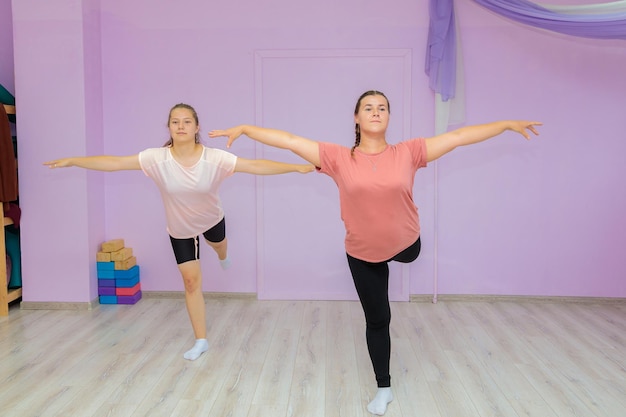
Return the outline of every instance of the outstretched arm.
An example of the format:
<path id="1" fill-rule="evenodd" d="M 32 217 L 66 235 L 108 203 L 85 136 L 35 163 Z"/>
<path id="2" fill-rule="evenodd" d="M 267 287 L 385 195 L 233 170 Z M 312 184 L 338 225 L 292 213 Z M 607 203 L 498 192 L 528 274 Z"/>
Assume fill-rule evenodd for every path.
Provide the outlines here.
<path id="1" fill-rule="evenodd" d="M 63 158 L 49 161 L 42 163 L 50 168 L 54 168 L 77 167 L 94 170 L 103 171 L 136 170 L 141 169 L 138 155 L 133 155 L 129 156 L 99 156 L 77 157 Z"/>
<path id="2" fill-rule="evenodd" d="M 478 125 L 467 126 L 439 135 L 426 139 L 427 157 L 428 162 L 433 161 L 460 146 L 468 145 L 481 142 L 499 135 L 508 130 L 514 131 L 520 134 L 527 139 L 531 138 L 529 131 L 535 135 L 539 134 L 535 127 L 543 124 L 540 122 L 513 120 L 501 121 Z"/>
<path id="3" fill-rule="evenodd" d="M 310 164 L 295 164 L 285 163 L 268 160 L 245 159 L 238 156 L 234 171 L 259 175 L 274 175 L 294 172 L 303 173 L 308 173 L 315 170 L 314 166 Z"/>
<path id="4" fill-rule="evenodd" d="M 260 127 L 251 125 L 240 125 L 224 130 L 214 130 L 209 133 L 209 137 L 213 138 L 215 137 L 224 136 L 228 137 L 227 146 L 229 149 L 235 139 L 242 135 L 244 135 L 261 143 L 278 148 L 289 150 L 296 154 L 317 167 L 320 167 L 319 144 L 315 141 L 280 130 Z"/>

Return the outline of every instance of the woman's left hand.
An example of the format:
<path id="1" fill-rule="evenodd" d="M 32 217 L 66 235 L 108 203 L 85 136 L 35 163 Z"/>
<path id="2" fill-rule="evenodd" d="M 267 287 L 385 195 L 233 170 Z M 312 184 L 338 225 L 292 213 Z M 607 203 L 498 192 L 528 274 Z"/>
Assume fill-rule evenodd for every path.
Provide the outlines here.
<path id="1" fill-rule="evenodd" d="M 523 136 L 528 140 L 532 138 L 528 132 L 528 131 L 532 132 L 536 137 L 540 133 L 536 130 L 535 126 L 540 126 L 544 124 L 542 122 L 530 121 L 512 120 L 508 129 L 519 133 Z"/>

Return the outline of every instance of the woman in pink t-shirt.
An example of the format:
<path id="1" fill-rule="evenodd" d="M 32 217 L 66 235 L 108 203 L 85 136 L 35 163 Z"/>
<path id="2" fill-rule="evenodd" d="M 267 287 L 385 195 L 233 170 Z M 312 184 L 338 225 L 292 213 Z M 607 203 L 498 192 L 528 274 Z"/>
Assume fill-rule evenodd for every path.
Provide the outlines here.
<path id="1" fill-rule="evenodd" d="M 540 122 L 510 120 L 465 127 L 433 137 L 412 139 L 393 145 L 387 143 L 386 133 L 390 112 L 389 103 L 383 92 L 367 91 L 358 99 L 354 113 L 356 140 L 352 148 L 329 143 L 315 141 L 283 131 L 247 125 L 241 125 L 225 130 L 216 130 L 209 133 L 209 137 L 228 136 L 227 148 L 238 136 L 245 135 L 264 144 L 290 150 L 314 165 L 322 172 L 330 176 L 338 185 L 342 220 L 346 229 L 345 244 L 349 266 L 366 319 L 366 339 L 378 386 L 377 394 L 367 407 L 372 414 L 382 415 L 393 398 L 390 386 L 389 364 L 390 356 L 390 342 L 389 327 L 391 316 L 388 295 L 388 261 L 411 262 L 418 257 L 421 243 L 418 212 L 412 197 L 413 181 L 416 171 L 459 146 L 477 143 L 511 130 L 530 140 L 529 131 L 537 135 L 536 127 Z"/>
<path id="2" fill-rule="evenodd" d="M 196 340 L 194 347 L 184 354 L 184 359 L 195 360 L 209 348 L 206 333 L 205 306 L 202 290 L 202 279 L 199 258 L 199 235 L 201 234 L 217 254 L 222 268 L 226 269 L 231 264 L 228 257 L 224 214 L 218 192 L 222 181 L 236 172 L 264 175 L 270 175 L 294 172 L 306 173 L 315 170 L 311 164 L 292 164 L 263 160 L 243 159 L 223 150 L 206 147 L 199 140 L 199 123 L 196 111 L 189 105 L 180 102 L 170 110 L 168 121 L 170 139 L 163 147 L 146 149 L 138 154 L 127 156 L 97 156 L 64 158 L 45 162 L 50 168 L 77 167 L 102 171 L 141 170 L 155 182 L 160 191 L 165 208 L 167 229 L 178 266 L 184 282 L 186 305 Z"/>

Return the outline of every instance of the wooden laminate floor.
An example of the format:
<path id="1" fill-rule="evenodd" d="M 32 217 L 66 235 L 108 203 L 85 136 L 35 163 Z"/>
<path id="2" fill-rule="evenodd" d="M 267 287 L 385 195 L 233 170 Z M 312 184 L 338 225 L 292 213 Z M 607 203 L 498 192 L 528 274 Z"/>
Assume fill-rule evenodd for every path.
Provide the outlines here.
<path id="1" fill-rule="evenodd" d="M 144 298 L 134 306 L 103 305 L 91 311 L 27 310 L 12 307 L 9 317 L 0 317 L 0 417 L 59 416 L 106 416 L 135 417 L 140 416 L 353 417 L 370 416 L 365 407 L 377 389 L 364 340 L 364 319 L 359 303 L 345 301 L 263 301 L 227 298 L 207 300 L 209 351 L 193 363 L 181 357 L 194 343 L 183 299 Z M 444 301 L 437 302 L 392 303 L 392 388 L 396 399 L 388 405 L 387 417 L 626 417 L 626 304 L 617 302 L 573 303 L 564 302 Z"/>

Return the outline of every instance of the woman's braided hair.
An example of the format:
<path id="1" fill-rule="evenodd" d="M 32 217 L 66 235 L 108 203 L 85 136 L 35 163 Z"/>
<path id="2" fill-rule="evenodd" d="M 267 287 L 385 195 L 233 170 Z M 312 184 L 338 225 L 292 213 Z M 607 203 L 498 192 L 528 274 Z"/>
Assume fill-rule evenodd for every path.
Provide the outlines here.
<path id="1" fill-rule="evenodd" d="M 389 101 L 385 95 L 385 94 L 379 91 L 375 90 L 369 90 L 362 94 L 359 98 L 356 104 L 354 115 L 356 116 L 359 112 L 362 99 L 368 96 L 375 95 L 379 95 L 383 97 L 387 100 L 387 109 L 390 114 L 390 108 Z M 358 147 L 360 143 L 361 137 L 360 127 L 358 123 L 355 126 L 355 143 L 351 150 L 351 155 L 354 155 L 354 150 Z"/>

